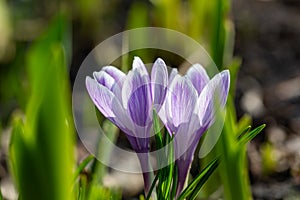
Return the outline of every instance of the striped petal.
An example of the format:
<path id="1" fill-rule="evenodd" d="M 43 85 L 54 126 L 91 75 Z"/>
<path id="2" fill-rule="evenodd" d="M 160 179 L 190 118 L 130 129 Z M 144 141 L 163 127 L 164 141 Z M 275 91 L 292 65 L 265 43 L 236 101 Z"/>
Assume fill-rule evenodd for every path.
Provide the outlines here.
<path id="1" fill-rule="evenodd" d="M 86 80 L 86 84 L 87 90 L 92 100 L 96 106 L 103 115 L 108 118 L 113 118 L 116 116 L 115 115 L 112 110 L 112 103 L 115 96 L 109 89 L 104 86 L 100 84 L 98 84 L 98 82 L 93 79 L 89 77 L 87 77 Z"/>
<path id="2" fill-rule="evenodd" d="M 150 84 L 147 78 L 141 74 L 139 70 L 137 69 L 132 70 L 134 71 L 129 72 L 123 86 L 122 93 L 123 104 L 126 110 L 127 108 L 128 112 L 128 113 L 135 124 L 139 126 L 144 126 L 148 123 L 149 119 L 149 116 L 152 103 L 150 89 Z"/>
<path id="3" fill-rule="evenodd" d="M 104 71 L 99 71 L 101 72 L 94 72 L 93 74 L 94 78 L 98 83 L 107 88 L 110 90 L 112 88 L 115 83 L 115 81 L 113 77 L 112 77 Z"/>
<path id="4" fill-rule="evenodd" d="M 184 187 L 189 171 L 193 158 L 193 156 L 200 138 L 198 137 L 197 136 L 197 131 L 199 131 L 200 126 L 198 116 L 194 114 L 193 114 L 188 122 L 180 124 L 174 138 L 174 147 L 175 153 L 176 159 L 177 157 L 176 163 L 178 167 L 178 177 L 177 192 L 177 196 L 181 193 Z"/>
<path id="5" fill-rule="evenodd" d="M 102 70 L 111 76 L 115 81 L 116 82 L 118 82 L 125 78 L 126 75 L 120 70 L 115 67 L 111 66 L 106 66 L 105 68 L 104 66 Z"/>
<path id="6" fill-rule="evenodd" d="M 229 72 L 230 71 L 226 70 L 218 74 L 213 77 L 203 89 L 197 101 L 197 106 L 198 110 L 195 110 L 198 114 L 200 122 L 203 127 L 208 126 L 209 126 L 213 123 L 214 119 L 215 111 L 220 107 L 224 107 L 227 99 L 230 83 L 229 84 L 230 78 Z"/>
<path id="7" fill-rule="evenodd" d="M 200 94 L 202 90 L 209 81 L 209 78 L 207 74 L 205 69 L 199 64 L 194 64 L 187 72 L 186 76 L 189 78 L 196 89 L 198 93 L 198 95 Z"/>
<path id="8" fill-rule="evenodd" d="M 176 68 L 172 68 L 169 78 L 169 83 L 172 83 L 173 80 L 176 75 L 178 75 L 178 69 Z"/>
<path id="9" fill-rule="evenodd" d="M 157 110 L 159 110 L 165 98 L 167 85 L 168 83 L 168 73 L 166 65 L 162 59 L 158 58 L 153 65 L 152 71 L 151 74 L 151 91 L 153 102 L 154 105 Z"/>
<path id="10" fill-rule="evenodd" d="M 148 73 L 144 64 L 139 57 L 135 57 L 133 63 L 133 70 L 129 71 L 123 83 L 122 90 L 122 102 L 125 109 L 129 108 L 128 107 L 128 102 L 131 94 L 140 87 L 144 85 L 148 85 L 146 86 L 149 87 L 149 94 L 150 92 L 150 78 Z"/>
<path id="11" fill-rule="evenodd" d="M 185 77 L 179 76 L 181 75 L 176 75 L 173 80 L 170 86 L 167 97 L 166 98 L 166 112 L 167 118 L 171 119 L 174 126 L 177 127 L 182 123 L 188 122 L 194 110 L 196 101 L 197 99 L 197 92 L 190 81 L 190 80 Z"/>
<path id="12" fill-rule="evenodd" d="M 143 76 L 147 76 L 148 79 L 149 77 L 149 75 L 147 70 L 144 64 L 140 58 L 136 56 L 135 55 L 133 62 L 132 69 L 134 70 L 138 70 L 142 77 Z"/>
<path id="13" fill-rule="evenodd" d="M 111 86 L 111 90 L 115 95 L 120 102 L 122 102 L 122 86 L 126 78 L 126 76 L 123 72 L 116 68 L 111 66 L 106 66 L 108 67 L 103 67 L 105 68 L 101 69 L 114 79 L 114 83 L 112 87 Z"/>

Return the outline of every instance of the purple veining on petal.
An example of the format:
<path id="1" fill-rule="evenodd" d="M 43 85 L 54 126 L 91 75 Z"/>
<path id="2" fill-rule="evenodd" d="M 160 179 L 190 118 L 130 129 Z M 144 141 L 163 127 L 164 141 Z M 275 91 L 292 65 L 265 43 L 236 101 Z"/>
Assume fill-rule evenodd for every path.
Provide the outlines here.
<path id="1" fill-rule="evenodd" d="M 147 85 L 142 85 L 130 94 L 130 97 L 128 101 L 128 107 L 129 113 L 133 122 L 137 124 L 138 126 L 142 126 L 142 127 L 146 125 L 148 121 L 148 117 L 151 111 L 151 108 L 149 100 L 149 93 L 148 89 L 149 89 Z"/>
<path id="2" fill-rule="evenodd" d="M 145 67 L 145 66 L 139 57 L 135 57 L 133 63 L 133 69 L 127 74 L 126 78 L 123 83 L 122 92 L 122 100 L 124 108 L 127 109 L 128 107 L 128 102 L 133 92 L 142 86 L 146 85 L 149 94 L 146 95 L 150 98 L 151 98 L 150 79 L 149 75 Z M 153 100 L 149 99 L 149 101 Z"/>
<path id="3" fill-rule="evenodd" d="M 197 98 L 197 93 L 195 89 L 191 83 L 190 80 L 185 77 L 179 76 L 181 75 L 176 75 L 173 80 L 168 91 L 168 95 L 166 97 L 166 112 L 167 118 L 172 119 L 172 124 L 176 127 L 178 127 L 180 123 L 182 123 L 188 121 L 190 117 L 193 112 Z"/>
<path id="4" fill-rule="evenodd" d="M 186 180 L 193 158 L 194 153 L 200 138 L 200 134 L 196 134 L 198 133 L 196 132 L 201 130 L 200 124 L 197 115 L 193 114 L 191 117 L 190 121 L 185 123 L 180 124 L 180 125 L 176 133 L 174 140 L 174 147 L 175 153 L 176 159 L 177 157 L 176 163 L 178 167 L 178 177 L 177 192 L 177 196 L 181 193 L 184 188 L 184 187 Z"/>
<path id="5" fill-rule="evenodd" d="M 128 116 L 126 111 L 119 100 L 116 97 L 115 99 L 112 103 L 112 110 L 114 113 L 116 117 L 114 119 L 116 125 L 124 132 L 128 134 L 133 135 L 132 131 L 134 130 L 134 123 L 133 123 L 131 118 Z"/>
<path id="6" fill-rule="evenodd" d="M 146 126 L 146 125 L 149 121 L 149 115 L 151 111 L 152 101 L 150 90 L 150 86 L 149 77 L 147 79 L 137 68 L 133 70 L 132 74 L 130 74 L 124 83 L 130 85 L 129 89 L 127 92 L 123 90 L 122 97 L 127 95 L 128 101 L 127 99 L 127 104 L 128 112 L 130 116 L 134 123 L 135 123 L 139 126 Z"/>
<path id="7" fill-rule="evenodd" d="M 151 73 L 151 91 L 153 102 L 154 105 L 156 110 L 159 110 L 164 101 L 167 89 L 168 79 L 168 73 L 166 65 L 162 59 L 158 58 L 153 65 L 153 67 Z"/>
<path id="8" fill-rule="evenodd" d="M 115 117 L 115 116 L 112 110 L 112 100 L 115 98 L 113 93 L 107 88 L 102 85 L 98 84 L 96 80 L 89 78 L 91 77 L 87 77 L 86 80 L 86 86 L 89 94 L 92 100 L 101 113 L 102 112 L 105 117 L 111 118 Z"/>
<path id="9" fill-rule="evenodd" d="M 110 90 L 115 83 L 115 80 L 109 75 L 105 72 L 103 71 L 99 71 L 101 72 L 94 72 L 93 75 L 94 79 L 100 84 L 104 86 Z"/>
<path id="10" fill-rule="evenodd" d="M 199 118 L 202 126 L 210 126 L 214 121 L 214 117 L 216 110 L 225 105 L 228 94 L 229 88 L 229 72 L 230 71 L 226 70 L 214 76 L 203 89 L 197 101 L 197 105 Z M 226 83 L 225 85 L 223 84 Z"/>
<path id="11" fill-rule="evenodd" d="M 178 70 L 177 68 L 172 68 L 171 72 L 169 76 L 169 84 L 171 84 L 173 80 L 176 75 L 179 75 Z"/>
<path id="12" fill-rule="evenodd" d="M 221 97 L 221 105 L 224 106 L 226 104 L 227 98 L 229 92 L 230 86 L 230 75 L 229 70 L 225 70 L 220 73 L 220 74 L 222 78 L 222 81 L 223 85 L 222 83 L 223 88 L 222 86 Z"/>
<path id="13" fill-rule="evenodd" d="M 192 67 L 191 66 L 187 72 L 186 76 L 190 79 L 198 93 L 198 95 L 200 94 L 202 90 L 209 81 L 209 78 L 204 68 L 199 64 L 194 64 Z"/>
<path id="14" fill-rule="evenodd" d="M 115 81 L 116 82 L 118 82 L 123 79 L 126 75 L 124 74 L 125 73 L 115 67 L 111 66 L 105 66 L 107 67 L 103 67 L 102 70 L 103 71 L 104 71 L 112 77 Z"/>
<path id="15" fill-rule="evenodd" d="M 136 56 L 135 56 L 133 61 L 132 68 L 134 70 L 138 70 L 142 77 L 143 76 L 147 76 L 145 77 L 149 78 L 149 75 L 147 70 L 144 64 L 140 58 Z"/>

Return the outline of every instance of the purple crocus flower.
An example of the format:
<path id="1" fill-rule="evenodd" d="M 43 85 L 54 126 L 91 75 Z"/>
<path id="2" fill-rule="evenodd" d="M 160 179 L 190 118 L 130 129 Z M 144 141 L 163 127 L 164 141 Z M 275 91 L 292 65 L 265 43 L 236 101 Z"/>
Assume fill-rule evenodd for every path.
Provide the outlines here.
<path id="1" fill-rule="evenodd" d="M 134 57 L 132 70 L 127 75 L 113 66 L 106 66 L 99 72 L 93 72 L 94 79 L 87 77 L 86 80 L 86 85 L 89 95 L 96 106 L 103 115 L 110 120 L 125 133 L 133 149 L 137 154 L 142 168 L 145 186 L 145 191 L 147 194 L 150 186 L 150 170 L 148 157 L 147 153 L 149 152 L 150 146 L 149 138 L 152 125 L 152 110 L 154 106 L 158 111 L 160 108 L 162 103 L 164 102 L 168 80 L 168 74 L 166 66 L 162 59 L 157 59 L 154 64 L 150 76 L 143 62 L 139 57 Z"/>
<path id="2" fill-rule="evenodd" d="M 207 129 L 214 123 L 216 111 L 219 107 L 224 107 L 227 99 L 230 82 L 230 78 L 229 71 L 227 70 L 221 72 L 216 75 L 210 80 L 204 68 L 199 64 L 194 64 L 187 72 L 184 76 L 179 75 L 176 69 L 173 69 L 170 75 L 169 82 L 169 86 L 163 108 L 160 110 L 159 115 L 170 134 L 174 134 L 174 145 L 175 155 L 177 159 L 176 163 L 178 167 L 178 173 L 177 196 L 181 193 L 184 187 L 187 177 L 193 158 L 194 153 L 200 138 Z"/>

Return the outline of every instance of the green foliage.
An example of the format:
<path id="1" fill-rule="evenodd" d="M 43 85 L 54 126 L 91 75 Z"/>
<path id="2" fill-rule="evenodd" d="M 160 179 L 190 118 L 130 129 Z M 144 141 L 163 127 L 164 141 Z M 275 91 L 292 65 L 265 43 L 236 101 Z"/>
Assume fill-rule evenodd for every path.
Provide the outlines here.
<path id="1" fill-rule="evenodd" d="M 113 123 L 108 120 L 104 120 L 102 124 L 102 128 L 106 138 L 105 140 L 104 136 L 100 138 L 98 145 L 98 149 L 96 157 L 101 159 L 103 161 L 107 161 L 107 164 L 110 157 L 110 155 L 112 150 L 112 146 L 107 141 L 107 139 L 111 141 L 111 143 L 115 143 L 117 139 L 119 131 L 119 130 Z M 102 180 L 104 176 L 107 171 L 107 169 L 106 165 L 102 163 L 95 159 L 92 166 L 92 184 L 102 184 Z"/>
<path id="2" fill-rule="evenodd" d="M 230 96 L 227 103 L 226 116 L 223 131 L 216 145 L 213 150 L 209 155 L 209 158 L 217 156 L 221 156 L 221 161 L 220 166 L 217 171 L 218 176 L 216 176 L 209 180 L 207 185 L 205 186 L 206 190 L 206 195 L 210 195 L 216 189 L 216 187 L 212 190 L 208 190 L 211 188 L 209 187 L 219 186 L 221 180 L 224 190 L 224 199 L 237 199 L 252 199 L 249 182 L 248 171 L 246 148 L 248 142 L 261 132 L 265 125 L 260 126 L 251 131 L 251 126 L 249 126 L 251 119 L 246 115 L 237 121 L 234 107 L 232 98 Z"/>
<path id="3" fill-rule="evenodd" d="M 212 161 L 195 177 L 195 178 L 187 187 L 181 194 L 178 198 L 178 200 L 182 200 L 188 197 L 188 199 L 194 200 L 197 196 L 200 191 L 201 188 L 208 179 L 210 176 L 218 166 L 219 165 L 219 161 L 220 160 L 216 159 Z"/>
<path id="4" fill-rule="evenodd" d="M 61 15 L 53 20 L 48 30 L 31 48 L 27 55 L 28 61 L 28 75 L 30 78 L 30 97 L 27 105 L 24 119 L 19 116 L 15 116 L 13 123 L 13 128 L 12 137 L 10 143 L 10 162 L 13 173 L 19 192 L 20 198 L 24 200 L 44 199 L 45 200 L 49 199 L 66 200 L 75 198 L 71 191 L 72 175 L 74 164 L 74 135 L 73 124 L 71 118 L 71 112 L 68 80 L 63 42 L 66 38 L 64 34 L 68 33 L 68 23 L 65 17 Z"/>
<path id="5" fill-rule="evenodd" d="M 78 177 L 79 179 L 80 174 L 83 173 L 84 170 L 87 166 L 94 158 L 92 155 L 90 155 L 86 157 L 79 165 L 76 170 L 74 174 L 74 181 L 73 179 L 74 183 Z"/>
<path id="6" fill-rule="evenodd" d="M 1 190 L 0 191 L 0 200 L 3 200 L 3 196 Z"/>
<path id="7" fill-rule="evenodd" d="M 246 128 L 242 133 L 240 136 L 241 136 L 239 140 L 240 143 L 245 144 L 249 142 L 258 134 L 264 129 L 266 125 L 264 124 L 260 126 L 249 132 L 249 131 L 251 128 L 251 126 L 246 127 Z"/>

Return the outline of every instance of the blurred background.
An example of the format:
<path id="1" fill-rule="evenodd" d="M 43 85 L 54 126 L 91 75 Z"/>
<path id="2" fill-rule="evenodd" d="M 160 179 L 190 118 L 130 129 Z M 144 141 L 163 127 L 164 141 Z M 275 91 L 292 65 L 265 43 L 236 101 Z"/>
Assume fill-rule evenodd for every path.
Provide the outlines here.
<path id="1" fill-rule="evenodd" d="M 19 113 L 24 113 L 31 95 L 31 73 L 28 69 L 28 58 L 32 48 L 43 36 L 53 24 L 58 22 L 57 15 L 65 23 L 60 33 L 64 47 L 67 76 L 71 93 L 76 74 L 83 60 L 92 49 L 103 40 L 126 29 L 147 26 L 153 26 L 164 27 L 180 31 L 194 38 L 205 47 L 220 69 L 233 65 L 239 66 L 235 89 L 235 105 L 238 119 L 246 114 L 251 115 L 254 127 L 263 123 L 267 124 L 267 128 L 248 145 L 248 161 L 251 186 L 254 199 L 299 199 L 300 187 L 300 0 L 234 0 L 230 1 L 220 0 L 209 1 L 199 0 L 109 0 L 73 0 L 50 1 L 42 0 L 0 0 L 0 134 L 1 138 L 0 155 L 0 182 L 1 190 L 5 199 L 17 199 L 17 194 L 14 182 L 10 174 L 9 157 L 9 143 L 11 135 L 13 116 Z M 131 188 L 125 188 L 124 194 L 128 196 L 136 196 L 142 189 L 142 182 L 136 181 L 137 186 Z M 76 147 L 76 162 L 81 161 L 88 153 L 78 140 Z M 118 180 L 121 187 L 126 187 L 127 181 Z M 175 66 L 179 61 L 175 59 L 170 64 Z M 47 77 L 48 73 L 40 73 Z"/>

